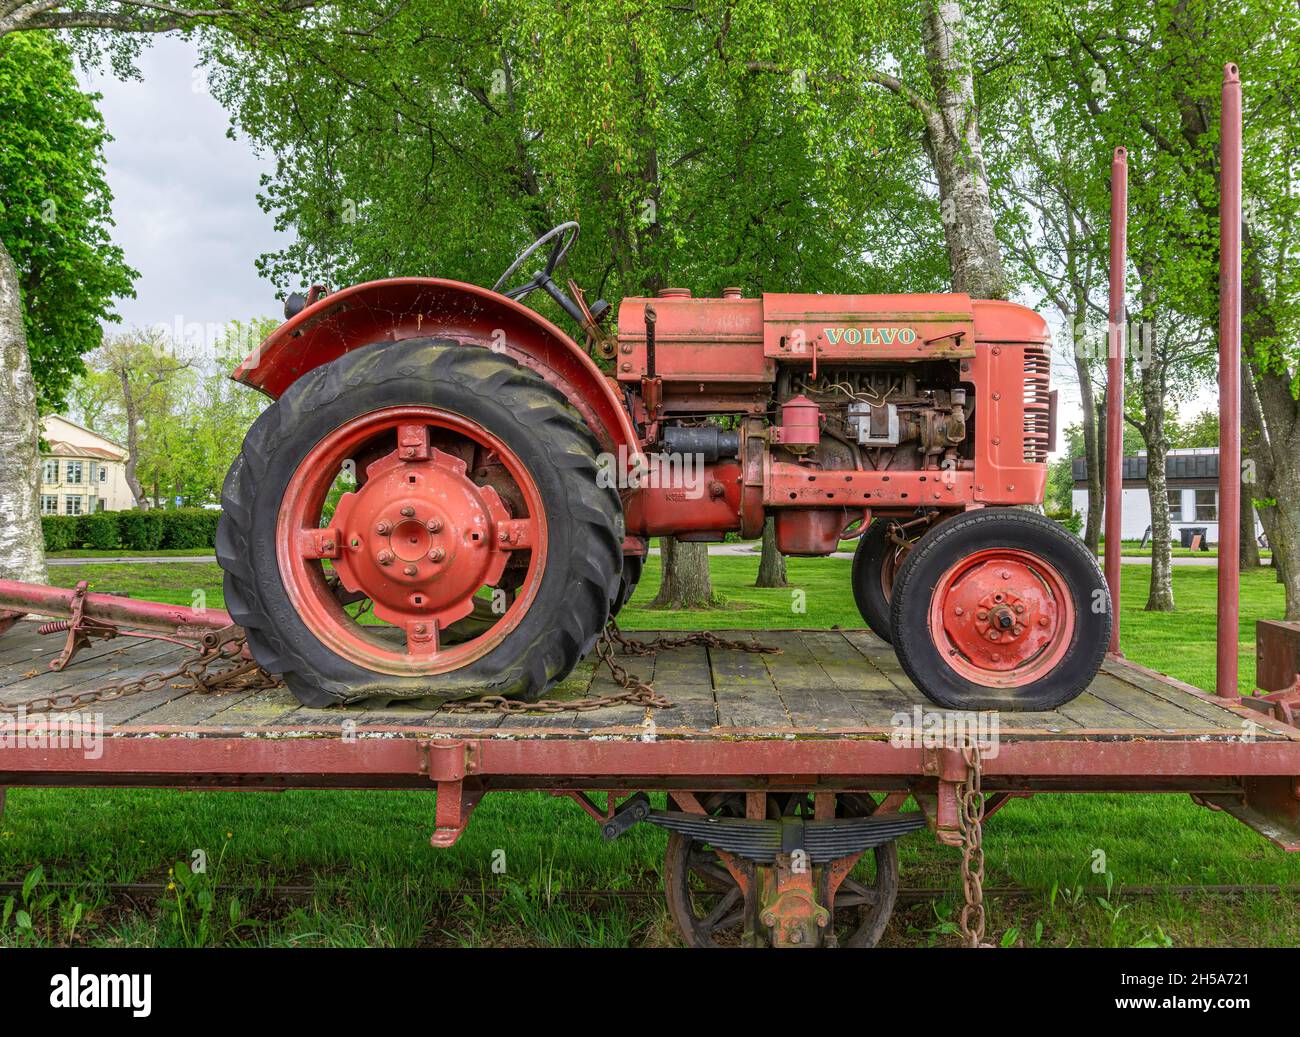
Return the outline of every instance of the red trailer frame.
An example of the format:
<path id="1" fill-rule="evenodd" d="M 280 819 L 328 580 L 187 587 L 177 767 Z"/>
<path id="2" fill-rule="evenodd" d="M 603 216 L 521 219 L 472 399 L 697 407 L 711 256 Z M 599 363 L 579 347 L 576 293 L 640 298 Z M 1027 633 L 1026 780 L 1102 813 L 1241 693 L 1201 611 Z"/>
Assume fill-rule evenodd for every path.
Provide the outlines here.
<path id="1" fill-rule="evenodd" d="M 643 800 L 618 795 L 649 789 L 667 790 L 683 816 L 706 814 L 705 792 L 745 792 L 745 818 L 763 824 L 766 792 L 805 792 L 816 802 L 816 821 L 834 821 L 836 796 L 867 791 L 883 795 L 875 814 L 892 816 L 910 794 L 919 802 L 938 840 L 965 848 L 964 864 L 976 867 L 982 820 L 1013 796 L 1038 792 L 1139 791 L 1191 793 L 1202 804 L 1227 811 L 1288 850 L 1300 850 L 1300 729 L 1293 725 L 1300 705 L 1300 624 L 1268 623 L 1260 626 L 1261 659 L 1268 659 L 1268 695 L 1240 700 L 1237 689 L 1237 606 L 1240 470 L 1240 81 L 1231 63 L 1224 76 L 1221 319 L 1221 446 L 1217 698 L 1124 660 L 1118 655 L 1123 374 L 1126 152 L 1117 147 L 1113 165 L 1108 445 L 1106 573 L 1117 614 L 1109 675 L 1203 711 L 1212 704 L 1223 714 L 1220 730 L 1146 732 L 1092 725 L 1067 733 L 1028 721 L 1006 729 L 997 754 L 984 757 L 969 745 L 896 745 L 880 725 L 794 730 L 732 726 L 714 735 L 670 728 L 648 736 L 646 726 L 567 727 L 478 730 L 435 722 L 368 725 L 361 737 L 342 738 L 342 725 L 312 723 L 253 732 L 198 726 L 129 723 L 110 729 L 114 752 L 91 760 L 76 746 L 7 748 L 0 751 L 0 786 L 161 786 L 181 788 L 429 788 L 437 791 L 432 844 L 448 847 L 461 835 L 477 802 L 489 791 L 543 790 L 571 797 L 612 835 L 647 815 Z M 69 636 L 50 669 L 60 670 L 90 640 L 126 635 L 182 642 L 210 655 L 224 653 L 238 633 L 222 610 L 192 610 L 101 595 L 0 581 L 0 608 L 63 617 L 53 626 Z M 777 943 L 817 942 L 820 906 L 808 880 L 783 857 L 755 868 L 729 852 L 719 854 Z M 832 897 L 859 850 L 822 866 L 822 898 Z M 978 942 L 982 923 L 966 925 L 969 942 Z M 1269 736 L 1258 740 L 1246 732 L 1265 724 Z M 0 611 L 0 633 L 17 618 Z M 590 796 L 593 790 L 607 793 L 603 805 Z"/>

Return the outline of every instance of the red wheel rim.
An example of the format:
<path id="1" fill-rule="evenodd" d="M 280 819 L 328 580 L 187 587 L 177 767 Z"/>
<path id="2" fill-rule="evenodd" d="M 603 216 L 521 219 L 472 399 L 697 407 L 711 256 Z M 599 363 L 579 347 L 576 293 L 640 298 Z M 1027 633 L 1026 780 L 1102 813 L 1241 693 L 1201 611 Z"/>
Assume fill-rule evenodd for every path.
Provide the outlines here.
<path id="1" fill-rule="evenodd" d="M 1032 552 L 1000 547 L 978 552 L 953 565 L 939 579 L 932 594 L 929 618 L 930 633 L 943 660 L 963 678 L 988 687 L 1021 687 L 1042 678 L 1060 662 L 1070 647 L 1077 618 L 1068 584 L 1056 568 Z"/>
<path id="2" fill-rule="evenodd" d="M 447 673 L 487 654 L 516 628 L 536 596 L 545 566 L 547 527 L 540 491 L 521 459 L 497 437 L 468 417 L 432 407 L 404 406 L 383 409 L 355 418 L 326 435 L 299 464 L 286 489 L 277 520 L 276 548 L 280 574 L 288 597 L 311 632 L 335 653 L 367 669 L 394 675 L 416 676 Z M 504 578 L 513 588 L 491 606 L 501 614 L 485 631 L 449 644 L 449 627 L 475 612 L 484 588 L 500 587 Z M 390 626 L 364 625 L 349 613 L 328 580 L 327 559 L 342 590 L 371 599 L 373 613 Z M 357 464 L 357 490 L 342 494 L 327 526 L 322 518 L 329 493 L 347 462 Z"/>

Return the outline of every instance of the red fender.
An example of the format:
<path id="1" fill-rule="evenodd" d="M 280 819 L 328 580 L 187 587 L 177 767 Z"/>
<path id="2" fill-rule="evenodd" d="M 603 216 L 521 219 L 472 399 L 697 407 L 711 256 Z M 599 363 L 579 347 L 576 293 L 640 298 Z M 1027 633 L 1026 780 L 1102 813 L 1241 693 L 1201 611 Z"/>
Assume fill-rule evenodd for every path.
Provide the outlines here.
<path id="1" fill-rule="evenodd" d="M 583 417 L 604 450 L 630 460 L 640 453 L 637 436 L 617 391 L 585 351 L 556 326 L 527 307 L 486 288 L 451 280 L 432 278 L 396 278 L 355 285 L 323 297 L 277 328 L 233 373 L 231 378 L 277 399 L 301 375 L 354 349 L 374 342 L 434 336 L 451 338 L 504 352 L 557 387 Z"/>

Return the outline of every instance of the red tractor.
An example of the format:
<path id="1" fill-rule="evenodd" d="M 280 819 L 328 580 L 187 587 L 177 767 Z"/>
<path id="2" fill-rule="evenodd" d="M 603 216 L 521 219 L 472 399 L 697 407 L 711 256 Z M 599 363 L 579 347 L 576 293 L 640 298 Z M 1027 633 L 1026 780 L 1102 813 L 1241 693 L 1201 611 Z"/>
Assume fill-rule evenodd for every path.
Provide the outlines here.
<path id="1" fill-rule="evenodd" d="M 772 516 L 779 550 L 795 556 L 827 555 L 857 537 L 851 584 L 865 622 L 893 646 L 907 675 L 933 701 L 952 708 L 1050 709 L 1088 686 L 1109 644 L 1112 606 L 1098 565 L 1078 539 L 1024 505 L 1041 504 L 1054 429 L 1047 326 L 1038 314 L 1015 304 L 952 295 L 844 296 L 777 294 L 696 299 L 684 288 L 622 301 L 615 328 L 606 329 L 609 306 L 560 289 L 552 275 L 579 233 L 571 222 L 553 229 L 516 259 L 496 289 L 545 248 L 539 272 L 504 292 L 437 278 L 397 278 L 289 299 L 284 322 L 233 375 L 275 401 L 254 424 L 226 480 L 217 549 L 230 616 L 245 629 L 253 656 L 311 706 L 375 696 L 452 698 L 486 692 L 535 698 L 572 671 L 634 590 L 652 537 L 718 542 L 729 532 L 756 538 Z M 540 288 L 582 328 L 585 346 L 518 301 Z"/>

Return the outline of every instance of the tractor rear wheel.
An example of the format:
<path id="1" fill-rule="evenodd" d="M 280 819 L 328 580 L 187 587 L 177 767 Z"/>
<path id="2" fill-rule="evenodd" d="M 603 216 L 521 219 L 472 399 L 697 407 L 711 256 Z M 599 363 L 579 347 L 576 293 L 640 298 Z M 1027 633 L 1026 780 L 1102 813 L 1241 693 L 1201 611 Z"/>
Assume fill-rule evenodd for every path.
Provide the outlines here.
<path id="1" fill-rule="evenodd" d="M 889 535 L 898 524 L 886 518 L 873 521 L 859 540 L 852 563 L 851 582 L 854 598 L 861 616 L 873 632 L 887 643 L 891 643 L 890 610 L 893 583 L 899 566 L 908 549 L 900 546 Z"/>
<path id="2" fill-rule="evenodd" d="M 227 609 L 246 631 L 253 657 L 308 705 L 321 706 L 373 696 L 455 698 L 483 692 L 536 698 L 591 650 L 621 585 L 623 518 L 617 491 L 598 482 L 597 445 L 582 420 L 557 390 L 504 355 L 454 342 L 428 339 L 378 343 L 359 348 L 303 376 L 256 420 L 225 482 L 216 554 L 223 568 Z"/>
<path id="3" fill-rule="evenodd" d="M 1099 669 L 1108 646 L 1112 621 L 1110 600 L 1100 567 L 1081 541 L 1051 520 L 1024 509 L 990 508 L 963 513 L 936 526 L 916 543 L 903 563 L 894 584 L 891 619 L 892 641 L 900 663 L 917 688 L 941 706 L 956 709 L 1049 710 L 1068 702 L 1088 686 Z"/>

